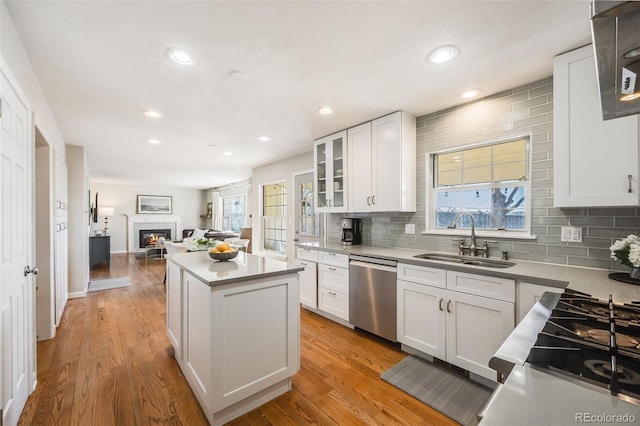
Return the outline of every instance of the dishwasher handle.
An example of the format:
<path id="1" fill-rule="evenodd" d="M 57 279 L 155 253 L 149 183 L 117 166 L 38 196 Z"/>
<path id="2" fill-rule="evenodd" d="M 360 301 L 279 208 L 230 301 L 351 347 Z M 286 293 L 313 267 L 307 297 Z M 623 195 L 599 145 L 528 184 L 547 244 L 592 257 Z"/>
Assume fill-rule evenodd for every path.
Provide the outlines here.
<path id="1" fill-rule="evenodd" d="M 396 273 L 396 267 L 382 265 L 371 263 L 354 260 L 350 260 L 350 265 L 366 268 Z"/>

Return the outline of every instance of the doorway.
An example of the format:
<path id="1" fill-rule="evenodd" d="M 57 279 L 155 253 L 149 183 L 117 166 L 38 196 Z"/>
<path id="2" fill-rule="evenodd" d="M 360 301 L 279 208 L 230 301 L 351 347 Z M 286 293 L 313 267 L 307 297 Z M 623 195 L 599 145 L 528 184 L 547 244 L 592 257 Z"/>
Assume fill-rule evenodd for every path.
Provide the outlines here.
<path id="1" fill-rule="evenodd" d="M 35 127 L 35 136 L 35 226 L 36 256 L 39 272 L 36 276 L 36 327 L 37 341 L 47 340 L 53 338 L 56 332 L 55 313 L 54 270 L 54 251 L 52 211 L 53 150 L 39 129 Z"/>

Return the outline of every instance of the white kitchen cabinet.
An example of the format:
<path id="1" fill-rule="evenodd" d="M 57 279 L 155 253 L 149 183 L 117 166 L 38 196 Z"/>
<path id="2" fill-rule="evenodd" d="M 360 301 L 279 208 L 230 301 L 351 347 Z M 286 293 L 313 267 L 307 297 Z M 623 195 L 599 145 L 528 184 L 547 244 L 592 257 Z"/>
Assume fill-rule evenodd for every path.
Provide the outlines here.
<path id="1" fill-rule="evenodd" d="M 564 290 L 564 288 L 553 287 L 524 282 L 518 282 L 516 285 L 517 300 L 516 309 L 516 319 L 518 324 L 545 292 L 551 292 L 561 294 Z"/>
<path id="2" fill-rule="evenodd" d="M 183 299 L 182 301 L 183 292 L 182 269 L 172 262 L 167 262 L 167 269 L 166 290 L 167 294 L 166 301 L 166 313 L 167 333 L 175 351 L 175 358 L 183 359 L 182 330 L 182 313 Z"/>
<path id="3" fill-rule="evenodd" d="M 349 321 L 349 260 L 348 255 L 322 251 L 319 252 L 318 275 L 318 309 L 345 321 Z"/>
<path id="4" fill-rule="evenodd" d="M 296 259 L 296 264 L 304 267 L 304 271 L 299 273 L 300 287 L 300 303 L 311 308 L 317 308 L 318 304 L 317 299 L 318 299 L 317 276 L 317 263 L 311 261 Z"/>
<path id="5" fill-rule="evenodd" d="M 416 211 L 416 122 L 414 117 L 402 111 L 394 113 L 347 130 L 348 161 L 347 165 L 348 211 L 353 212 L 396 211 Z"/>
<path id="6" fill-rule="evenodd" d="M 558 56 L 554 60 L 554 206 L 559 207 L 619 206 L 635 206 L 639 204 L 639 160 L 638 156 L 639 122 L 638 115 L 603 121 L 592 45 L 589 45 Z"/>
<path id="7" fill-rule="evenodd" d="M 296 264 L 305 267 L 304 271 L 299 273 L 300 289 L 300 303 L 307 307 L 315 309 L 318 307 L 317 264 L 319 258 L 318 251 L 309 248 L 297 247 L 296 250 Z"/>
<path id="8" fill-rule="evenodd" d="M 460 367 L 491 380 L 496 380 L 496 372 L 488 367 L 489 360 L 514 328 L 514 306 L 515 282 L 511 280 L 412 265 L 398 264 L 398 339 L 402 344 Z M 507 294 L 499 299 L 477 295 L 487 293 L 493 294 Z M 512 291 L 503 289 L 511 287 Z"/>
<path id="9" fill-rule="evenodd" d="M 242 281 L 209 285 L 181 266 L 174 257 L 167 258 L 167 333 L 175 352 L 175 358 L 211 425 L 223 425 L 291 389 L 291 378 L 299 368 L 299 328 L 298 275 L 294 272 L 278 275 L 261 274 L 249 275 Z M 195 253 L 184 254 L 195 257 Z M 198 263 L 191 261 L 190 266 Z"/>
<path id="10" fill-rule="evenodd" d="M 347 212 L 347 180 L 346 176 L 347 156 L 347 135 L 346 131 L 342 131 L 335 134 L 325 137 L 314 142 L 314 192 L 318 212 Z"/>

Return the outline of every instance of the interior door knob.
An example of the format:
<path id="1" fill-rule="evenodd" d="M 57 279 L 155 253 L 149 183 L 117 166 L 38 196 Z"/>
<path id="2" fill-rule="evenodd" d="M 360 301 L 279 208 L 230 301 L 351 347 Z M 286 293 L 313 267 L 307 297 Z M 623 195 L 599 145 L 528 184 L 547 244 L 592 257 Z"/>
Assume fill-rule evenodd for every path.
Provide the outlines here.
<path id="1" fill-rule="evenodd" d="M 38 268 L 36 267 L 30 268 L 32 267 L 26 266 L 24 269 L 24 276 L 28 276 L 30 274 L 37 275 L 38 273 Z"/>

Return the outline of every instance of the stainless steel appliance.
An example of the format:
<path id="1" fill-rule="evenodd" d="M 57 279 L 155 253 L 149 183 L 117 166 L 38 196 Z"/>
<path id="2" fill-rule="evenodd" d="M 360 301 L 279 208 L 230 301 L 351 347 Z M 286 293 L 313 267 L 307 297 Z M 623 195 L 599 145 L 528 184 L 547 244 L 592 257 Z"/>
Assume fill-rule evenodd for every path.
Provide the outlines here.
<path id="1" fill-rule="evenodd" d="M 397 320 L 396 316 L 397 308 L 396 302 L 397 298 L 396 290 L 397 286 L 396 262 L 388 260 L 356 255 L 350 255 L 349 280 L 349 322 L 359 328 L 394 342 L 397 342 Z"/>
<path id="2" fill-rule="evenodd" d="M 640 2 L 634 1 L 626 1 L 594 0 L 592 6 L 592 31 L 603 116 L 604 120 L 640 113 L 640 30 Z"/>
<path id="3" fill-rule="evenodd" d="M 595 299 L 586 294 L 573 291 L 566 291 L 561 295 L 546 293 L 528 314 L 488 364 L 506 377 L 515 363 L 541 369 L 549 373 L 569 380 L 587 383 L 618 398 L 640 406 L 640 304 L 615 305 L 611 298 L 607 301 Z"/>
<path id="4" fill-rule="evenodd" d="M 362 225 L 361 218 L 342 218 L 341 221 L 342 234 L 341 235 L 341 243 L 344 245 L 356 245 L 361 244 L 362 240 Z"/>

